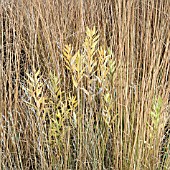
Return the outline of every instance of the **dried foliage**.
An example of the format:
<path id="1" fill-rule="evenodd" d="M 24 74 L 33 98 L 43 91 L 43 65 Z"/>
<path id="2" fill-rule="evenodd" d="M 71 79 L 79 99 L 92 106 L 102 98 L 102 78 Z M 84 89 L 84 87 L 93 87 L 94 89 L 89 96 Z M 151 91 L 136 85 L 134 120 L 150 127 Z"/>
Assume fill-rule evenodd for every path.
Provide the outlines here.
<path id="1" fill-rule="evenodd" d="M 0 5 L 0 105 L 0 169 L 78 169 L 98 169 L 135 170 L 144 169 L 170 169 L 169 118 L 168 99 L 170 92 L 170 43 L 170 0 L 161 1 L 157 0 L 129 1 L 120 0 L 116 1 L 108 0 L 41 0 L 33 0 L 29 1 L 23 0 L 1 0 Z"/>

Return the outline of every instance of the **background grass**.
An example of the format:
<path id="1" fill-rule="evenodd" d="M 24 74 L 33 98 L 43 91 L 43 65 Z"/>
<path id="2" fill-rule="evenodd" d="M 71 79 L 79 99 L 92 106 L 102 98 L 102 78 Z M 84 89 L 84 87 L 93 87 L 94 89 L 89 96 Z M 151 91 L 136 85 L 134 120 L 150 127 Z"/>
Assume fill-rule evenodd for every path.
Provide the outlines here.
<path id="1" fill-rule="evenodd" d="M 164 127 L 169 115 L 168 110 L 168 101 L 170 85 L 169 81 L 170 75 L 169 41 L 170 37 L 170 1 L 148 0 L 117 1 L 107 0 L 33 0 L 29 1 L 23 0 L 1 0 L 0 7 L 0 76 L 1 114 L 0 125 L 1 143 L 0 158 L 1 169 L 118 169 L 145 169 L 154 170 L 158 168 L 169 169 L 170 161 L 168 157 L 168 148 L 164 155 L 167 159 L 161 168 L 160 161 L 160 149 L 164 131 Z"/>

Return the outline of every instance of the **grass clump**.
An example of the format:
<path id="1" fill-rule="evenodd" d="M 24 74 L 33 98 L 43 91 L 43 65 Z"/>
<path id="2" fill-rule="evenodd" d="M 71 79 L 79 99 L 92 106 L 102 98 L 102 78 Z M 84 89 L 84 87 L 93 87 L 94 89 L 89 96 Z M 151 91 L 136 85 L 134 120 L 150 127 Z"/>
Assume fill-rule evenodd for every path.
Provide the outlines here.
<path id="1" fill-rule="evenodd" d="M 70 1 L 51 1 L 19 1 L 1 1 L 0 6 L 1 25 L 0 30 L 0 78 L 1 82 L 0 89 L 1 108 L 0 131 L 1 138 L 0 147 L 0 158 L 1 169 L 90 169 L 115 169 L 119 170 L 130 169 L 169 169 L 169 122 L 169 115 L 168 104 L 170 86 L 169 81 L 170 77 L 169 48 L 169 20 L 168 16 L 169 10 L 169 1 L 139 1 L 127 2 L 120 0 L 116 2 L 109 1 Z"/>

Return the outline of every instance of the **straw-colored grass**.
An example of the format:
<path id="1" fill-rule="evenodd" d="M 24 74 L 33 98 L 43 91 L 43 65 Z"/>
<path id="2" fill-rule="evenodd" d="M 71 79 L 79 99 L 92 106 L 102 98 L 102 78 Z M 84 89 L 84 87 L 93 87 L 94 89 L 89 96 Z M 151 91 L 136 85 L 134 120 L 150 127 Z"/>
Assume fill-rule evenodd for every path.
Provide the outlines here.
<path id="1" fill-rule="evenodd" d="M 107 169 L 120 170 L 145 170 L 170 169 L 169 119 L 170 81 L 170 1 L 166 0 L 161 1 L 157 0 L 120 0 L 116 1 L 112 0 L 13 0 L 1 0 L 0 5 L 0 102 L 0 162 L 2 170 L 11 169 L 23 170 L 30 169 L 48 169 L 103 170 Z"/>

